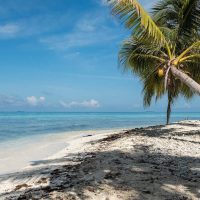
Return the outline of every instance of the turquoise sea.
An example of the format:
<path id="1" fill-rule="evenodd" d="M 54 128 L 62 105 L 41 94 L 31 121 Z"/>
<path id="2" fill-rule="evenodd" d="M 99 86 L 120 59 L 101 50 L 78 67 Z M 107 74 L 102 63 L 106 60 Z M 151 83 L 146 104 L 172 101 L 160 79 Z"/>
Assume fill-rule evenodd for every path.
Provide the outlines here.
<path id="1" fill-rule="evenodd" d="M 110 113 L 106 112 L 102 113 L 59 113 L 54 112 L 44 113 L 17 112 L 9 113 L 1 112 L 0 115 L 0 143 L 4 143 L 11 140 L 20 139 L 31 137 L 35 137 L 47 134 L 51 134 L 65 132 L 87 130 L 101 130 L 106 129 L 131 128 L 152 125 L 165 124 L 166 113 L 153 112 L 123 113 Z M 180 120 L 189 119 L 197 120 L 200 119 L 200 112 L 196 113 L 172 113 L 171 122 L 180 121 Z"/>

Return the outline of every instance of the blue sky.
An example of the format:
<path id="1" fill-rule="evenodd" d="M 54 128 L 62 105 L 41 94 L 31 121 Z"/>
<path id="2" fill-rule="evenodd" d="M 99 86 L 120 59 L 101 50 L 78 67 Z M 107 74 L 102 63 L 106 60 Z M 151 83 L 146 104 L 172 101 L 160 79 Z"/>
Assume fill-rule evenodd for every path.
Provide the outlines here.
<path id="1" fill-rule="evenodd" d="M 142 86 L 139 80 L 135 77 L 129 74 L 124 74 L 118 66 L 117 59 L 117 53 L 119 49 L 121 41 L 127 37 L 128 31 L 124 29 L 122 24 L 111 16 L 109 9 L 102 0 L 41 0 L 0 0 L 0 91 L 0 111 L 110 111 L 144 111 L 142 99 Z M 177 111 L 199 111 L 198 97 L 189 102 L 179 99 L 173 108 Z M 166 107 L 166 98 L 163 99 L 146 110 L 157 111 L 165 111 Z M 141 0 L 142 5 L 148 9 L 156 0 L 149 2 L 149 0 Z"/>

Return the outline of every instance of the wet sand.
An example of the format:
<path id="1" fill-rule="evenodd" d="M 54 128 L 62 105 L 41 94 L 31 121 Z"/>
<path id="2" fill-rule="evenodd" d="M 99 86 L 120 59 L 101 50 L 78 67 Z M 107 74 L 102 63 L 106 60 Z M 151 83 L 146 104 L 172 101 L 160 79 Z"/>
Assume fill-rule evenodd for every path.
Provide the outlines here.
<path id="1" fill-rule="evenodd" d="M 101 134 L 106 132 L 111 133 L 122 130 L 120 128 L 115 130 L 101 130 L 79 131 L 75 131 L 60 133 L 45 134 L 40 136 L 30 137 L 19 139 L 0 144 L 0 175 L 19 171 L 24 168 L 26 168 L 29 164 L 38 160 L 49 158 L 53 155 L 58 153 L 65 148 L 70 145 L 71 141 L 81 138 L 88 135 L 96 135 Z"/>

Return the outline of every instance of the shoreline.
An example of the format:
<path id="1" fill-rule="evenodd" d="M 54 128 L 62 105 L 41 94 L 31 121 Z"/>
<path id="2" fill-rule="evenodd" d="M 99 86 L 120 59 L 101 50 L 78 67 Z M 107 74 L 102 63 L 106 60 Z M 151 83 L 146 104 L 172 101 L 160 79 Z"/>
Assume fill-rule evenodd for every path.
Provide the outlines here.
<path id="1" fill-rule="evenodd" d="M 19 197 L 39 199 L 43 198 L 50 199 L 91 199 L 153 199 L 200 199 L 200 121 L 194 121 L 182 121 L 166 126 L 153 126 L 128 130 L 116 130 L 115 132 L 101 131 L 101 133 L 90 136 L 90 134 L 71 140 L 69 146 L 45 159 L 33 162 L 32 165 L 19 172 L 0 176 L 0 199 L 16 199 Z"/>
<path id="2" fill-rule="evenodd" d="M 48 159 L 56 154 L 57 156 L 61 152 L 67 147 L 70 146 L 72 141 L 78 140 L 82 137 L 93 136 L 107 132 L 113 134 L 111 133 L 119 132 L 123 130 L 122 128 L 116 129 L 95 130 L 79 131 L 72 131 L 57 133 L 46 134 L 38 136 L 32 136 L 11 141 L 6 142 L 6 143 L 1 145 L 0 150 L 0 163 L 1 161 L 0 170 L 0 176 L 19 171 L 23 171 L 23 169 L 27 169 L 33 162 L 44 159 Z"/>

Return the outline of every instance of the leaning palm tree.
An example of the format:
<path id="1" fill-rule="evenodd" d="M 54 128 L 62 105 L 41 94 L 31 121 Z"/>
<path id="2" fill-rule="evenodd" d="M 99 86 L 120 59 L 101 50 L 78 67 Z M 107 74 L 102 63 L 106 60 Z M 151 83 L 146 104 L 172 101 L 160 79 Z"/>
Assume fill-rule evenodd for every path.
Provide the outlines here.
<path id="1" fill-rule="evenodd" d="M 193 44 L 194 42 L 199 40 L 200 18 L 200 0 L 162 0 L 157 3 L 153 8 L 153 14 L 152 12 L 153 19 L 156 24 L 162 31 L 170 40 L 176 47 L 176 54 L 178 55 L 182 53 L 182 49 L 184 49 Z M 187 86 L 183 85 L 182 86 L 178 80 L 173 80 L 173 76 L 169 73 L 172 84 L 168 84 L 167 94 L 168 98 L 167 119 L 167 123 L 169 123 L 169 119 L 172 105 L 174 101 L 178 96 L 183 95 L 186 99 L 191 98 L 194 94 Z M 196 76 L 196 79 L 199 80 L 199 69 L 198 55 L 195 62 L 196 66 L 194 66 L 192 62 L 188 63 L 190 68 L 194 67 L 193 68 L 193 76 Z"/>
<path id="2" fill-rule="evenodd" d="M 187 97 L 191 97 L 193 93 L 200 94 L 200 67 L 199 63 L 200 59 L 200 42 L 199 38 L 200 16 L 200 0 L 164 0 L 159 2 L 153 9 L 153 16 L 151 17 L 136 0 L 113 0 L 111 3 L 113 13 L 121 18 L 127 27 L 132 30 L 131 37 L 123 43 L 122 47 L 119 54 L 120 62 L 125 69 L 130 69 L 137 75 L 141 77 L 144 83 L 144 99 L 146 104 L 150 104 L 152 96 L 156 95 L 156 99 L 160 97 L 166 92 L 168 93 L 168 119 L 171 108 L 171 104 L 178 95 L 181 94 Z M 161 75 L 160 85 L 151 83 L 148 81 L 148 77 L 154 77 L 155 80 L 157 74 Z M 149 83 L 152 87 L 147 87 Z"/>
<path id="3" fill-rule="evenodd" d="M 155 51 L 156 47 L 157 46 L 153 46 L 151 42 L 147 41 L 137 44 L 136 40 L 130 39 L 124 42 L 119 54 L 120 61 L 123 65 L 124 68 L 129 70 L 131 69 L 133 73 L 138 74 L 141 79 L 144 85 L 143 91 L 144 93 L 144 106 L 150 106 L 151 102 L 153 96 L 155 96 L 158 101 L 166 92 L 168 97 L 167 118 L 167 125 L 169 121 L 172 105 L 179 96 L 183 96 L 187 99 L 191 98 L 195 93 L 187 86 L 173 76 L 171 72 L 168 72 L 167 79 L 167 86 L 165 89 L 166 83 L 166 78 L 164 78 L 164 72 L 162 68 L 162 65 L 160 66 L 158 61 L 152 57 L 148 55 L 151 51 Z M 141 58 L 139 55 L 142 52 L 147 55 Z M 129 60 L 128 65 L 126 62 L 127 56 L 129 56 Z M 147 67 L 141 68 L 140 65 L 145 66 L 149 66 Z M 136 51 L 133 57 L 132 53 L 133 51 Z M 135 67 L 129 67 L 131 66 L 137 66 Z"/>
<path id="4" fill-rule="evenodd" d="M 144 77 L 143 78 L 144 82 L 144 86 L 143 90 L 144 94 L 144 106 L 150 106 L 152 99 L 153 95 L 154 96 L 156 97 L 156 101 L 162 97 L 166 92 L 167 94 L 168 99 L 166 124 L 169 124 L 170 117 L 171 111 L 172 106 L 175 101 L 179 96 L 183 96 L 187 99 L 190 99 L 194 94 L 187 86 L 183 85 L 179 79 L 175 79 L 171 73 L 169 73 L 170 84 L 168 86 L 166 90 L 164 86 L 163 74 L 162 70 L 158 70 L 158 73 L 152 73 L 149 75 L 143 74 L 146 76 Z"/>

